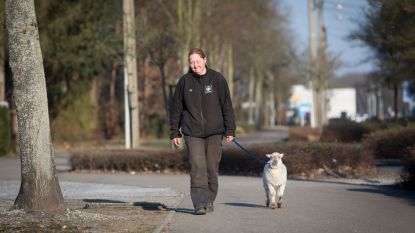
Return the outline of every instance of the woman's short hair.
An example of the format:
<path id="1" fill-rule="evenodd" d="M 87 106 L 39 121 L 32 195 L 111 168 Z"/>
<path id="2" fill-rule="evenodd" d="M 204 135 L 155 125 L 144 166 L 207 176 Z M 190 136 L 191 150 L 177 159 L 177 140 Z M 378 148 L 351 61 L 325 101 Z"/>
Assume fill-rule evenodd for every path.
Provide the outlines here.
<path id="1" fill-rule="evenodd" d="M 206 56 L 203 50 L 199 48 L 192 48 L 189 52 L 188 57 L 189 57 L 194 54 L 196 54 L 200 55 L 201 58 L 206 58 Z"/>

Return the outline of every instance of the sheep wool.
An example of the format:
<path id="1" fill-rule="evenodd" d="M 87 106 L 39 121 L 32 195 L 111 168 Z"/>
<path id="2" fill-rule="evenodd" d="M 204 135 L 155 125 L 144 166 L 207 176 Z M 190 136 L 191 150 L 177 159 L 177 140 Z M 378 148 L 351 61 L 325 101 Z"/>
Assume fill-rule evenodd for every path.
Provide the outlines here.
<path id="1" fill-rule="evenodd" d="M 287 180 L 287 170 L 285 166 L 282 161 L 283 154 L 277 152 L 273 152 L 275 153 L 265 155 L 270 159 L 264 167 L 263 174 L 263 184 L 265 191 L 265 198 L 266 206 L 274 209 L 276 206 L 276 199 L 278 200 L 277 204 L 278 208 L 282 207 L 284 191 L 286 186 Z"/>

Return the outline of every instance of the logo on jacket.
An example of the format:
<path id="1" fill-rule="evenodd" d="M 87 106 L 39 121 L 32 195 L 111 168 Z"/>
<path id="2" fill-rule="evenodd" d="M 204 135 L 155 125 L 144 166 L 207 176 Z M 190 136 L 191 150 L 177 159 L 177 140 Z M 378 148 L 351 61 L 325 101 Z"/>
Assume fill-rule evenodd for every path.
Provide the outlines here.
<path id="1" fill-rule="evenodd" d="M 204 90 L 205 94 L 208 94 L 213 93 L 213 85 L 211 84 L 207 84 L 206 86 L 205 84 Z"/>

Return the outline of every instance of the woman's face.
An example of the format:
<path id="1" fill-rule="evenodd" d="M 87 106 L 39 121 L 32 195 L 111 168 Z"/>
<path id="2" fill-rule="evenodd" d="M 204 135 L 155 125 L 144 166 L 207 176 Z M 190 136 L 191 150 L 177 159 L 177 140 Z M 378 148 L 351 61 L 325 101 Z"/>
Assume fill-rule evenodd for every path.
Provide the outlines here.
<path id="1" fill-rule="evenodd" d="M 193 54 L 189 56 L 189 64 L 192 71 L 200 75 L 201 75 L 205 74 L 206 70 L 206 58 L 202 58 L 199 54 Z"/>

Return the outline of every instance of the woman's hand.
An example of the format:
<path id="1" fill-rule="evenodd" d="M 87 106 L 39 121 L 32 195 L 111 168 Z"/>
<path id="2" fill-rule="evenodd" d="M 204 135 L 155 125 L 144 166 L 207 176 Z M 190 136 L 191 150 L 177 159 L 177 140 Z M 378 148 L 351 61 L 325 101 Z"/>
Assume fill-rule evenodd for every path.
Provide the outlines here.
<path id="1" fill-rule="evenodd" d="M 179 147 L 181 143 L 181 138 L 174 138 L 173 137 L 172 142 L 176 147 Z"/>
<path id="2" fill-rule="evenodd" d="M 233 142 L 231 141 L 235 138 L 232 136 L 226 136 L 226 140 L 228 143 Z"/>

